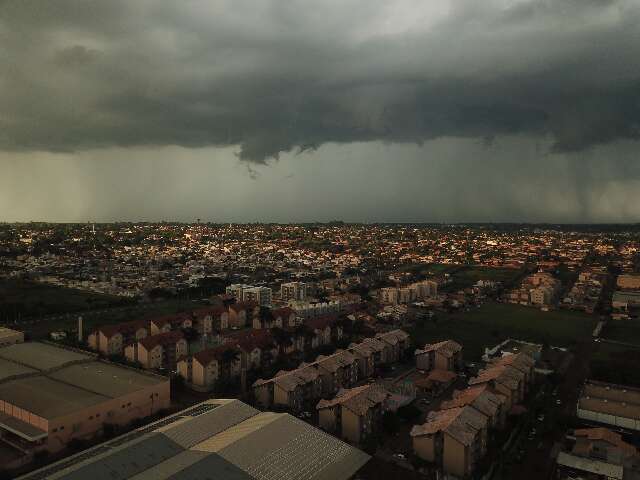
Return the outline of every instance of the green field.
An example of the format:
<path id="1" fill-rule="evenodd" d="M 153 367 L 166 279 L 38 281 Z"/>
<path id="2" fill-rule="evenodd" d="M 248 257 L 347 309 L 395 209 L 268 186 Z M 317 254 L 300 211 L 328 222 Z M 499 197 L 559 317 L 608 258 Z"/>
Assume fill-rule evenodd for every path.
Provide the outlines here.
<path id="1" fill-rule="evenodd" d="M 629 347 L 622 345 L 612 344 L 601 342 L 596 345 L 590 366 L 591 370 L 591 377 L 597 380 L 626 385 L 640 387 L 640 348 Z"/>
<path id="2" fill-rule="evenodd" d="M 33 282 L 17 280 L 2 280 L 0 284 L 0 321 L 13 321 L 19 318 L 36 317 L 47 315 L 71 312 L 79 312 L 91 309 L 97 309 L 129 304 L 131 300 L 119 297 L 60 287 Z"/>
<path id="3" fill-rule="evenodd" d="M 484 352 L 484 347 L 491 347 L 508 338 L 512 338 L 559 346 L 570 346 L 580 339 L 589 338 L 596 323 L 595 317 L 578 312 L 561 311 L 543 312 L 537 309 L 508 304 L 488 303 L 472 311 L 448 314 L 438 312 L 434 320 L 427 320 L 410 331 L 417 346 L 451 338 L 464 345 L 466 359 L 478 360 Z"/>
<path id="4" fill-rule="evenodd" d="M 515 280 L 523 271 L 519 269 L 509 268 L 501 268 L 474 266 L 465 266 L 458 269 L 451 274 L 454 281 L 443 290 L 454 291 L 470 287 L 480 280 L 490 280 L 507 284 Z"/>
<path id="5" fill-rule="evenodd" d="M 627 343 L 636 344 L 640 349 L 640 320 L 636 319 L 630 319 L 628 320 L 612 320 L 607 324 L 602 333 L 602 337 L 610 340 Z"/>

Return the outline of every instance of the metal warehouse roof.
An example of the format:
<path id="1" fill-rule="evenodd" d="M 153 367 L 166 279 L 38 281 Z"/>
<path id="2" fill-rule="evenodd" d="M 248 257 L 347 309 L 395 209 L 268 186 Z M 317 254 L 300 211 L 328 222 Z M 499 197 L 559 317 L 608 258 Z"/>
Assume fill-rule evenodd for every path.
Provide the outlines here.
<path id="1" fill-rule="evenodd" d="M 212 399 L 160 421 L 117 438 L 62 461 L 22 477 L 23 480 L 78 480 L 88 478 L 95 480 L 145 480 L 150 479 L 201 480 L 347 480 L 368 461 L 369 456 L 357 449 L 288 414 L 261 412 L 237 400 Z"/>

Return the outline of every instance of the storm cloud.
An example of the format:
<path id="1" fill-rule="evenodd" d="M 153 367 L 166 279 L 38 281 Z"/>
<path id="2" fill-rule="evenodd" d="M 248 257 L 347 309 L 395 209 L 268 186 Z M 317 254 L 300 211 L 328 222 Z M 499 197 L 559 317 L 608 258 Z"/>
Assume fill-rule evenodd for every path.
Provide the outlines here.
<path id="1" fill-rule="evenodd" d="M 441 138 L 478 139 L 489 149 L 495 137 L 539 138 L 550 154 L 569 154 L 640 137 L 640 3 L 635 0 L 403 0 L 395 2 L 384 0 L 276 0 L 164 1 L 142 0 L 78 1 L 0 0 L 0 150 L 7 152 L 71 152 L 126 147 L 212 147 L 239 146 L 240 159 L 260 164 L 285 153 L 318 149 L 325 144 L 348 144 L 358 142 L 421 143 Z"/>

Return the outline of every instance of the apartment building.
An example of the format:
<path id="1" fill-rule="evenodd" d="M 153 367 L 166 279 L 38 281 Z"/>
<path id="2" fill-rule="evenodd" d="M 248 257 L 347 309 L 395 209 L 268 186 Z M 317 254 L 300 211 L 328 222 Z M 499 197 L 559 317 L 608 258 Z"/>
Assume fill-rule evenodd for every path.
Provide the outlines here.
<path id="1" fill-rule="evenodd" d="M 460 371 L 464 365 L 463 361 L 462 346 L 458 343 L 452 340 L 448 340 L 433 344 L 428 344 L 422 349 L 417 349 L 415 352 L 416 365 L 418 369 L 428 371 L 435 370 L 456 371 Z"/>
<path id="2" fill-rule="evenodd" d="M 379 338 L 369 338 L 358 344 L 353 344 L 346 350 L 339 350 L 328 356 L 318 356 L 313 363 L 302 363 L 298 369 L 291 371 L 281 371 L 273 378 L 266 380 L 260 379 L 253 384 L 253 392 L 258 403 L 264 407 L 275 405 L 285 406 L 294 411 L 298 411 L 305 407 L 314 407 L 318 400 L 332 396 L 342 388 L 350 388 L 367 376 L 360 376 L 361 371 L 371 374 L 376 366 L 392 361 L 393 355 L 393 349 L 392 345 Z M 383 338 L 396 340 L 398 349 L 407 347 L 409 340 L 408 335 L 400 330 L 384 333 Z"/>
<path id="3" fill-rule="evenodd" d="M 392 395 L 381 386 L 374 384 L 370 384 L 346 390 L 340 390 L 332 400 L 320 400 L 316 407 L 318 412 L 319 426 L 328 432 L 335 433 L 348 442 L 358 444 L 365 440 L 379 428 L 383 413 L 387 408 L 387 400 Z"/>
<path id="4" fill-rule="evenodd" d="M 234 284 L 226 287 L 226 293 L 235 297 L 238 302 L 254 302 L 261 306 L 269 307 L 272 303 L 272 290 L 267 287 L 261 287 L 242 284 Z"/>
<path id="5" fill-rule="evenodd" d="M 154 335 L 180 329 L 193 328 L 194 319 L 192 315 L 185 313 L 179 313 L 181 314 L 159 316 L 151 319 L 150 322 L 150 335 Z"/>
<path id="6" fill-rule="evenodd" d="M 468 406 L 472 407 L 487 417 L 489 424 L 489 428 L 496 429 L 501 429 L 505 426 L 507 414 L 506 405 L 506 397 L 494 391 L 486 384 L 481 384 L 461 390 L 456 390 L 453 392 L 452 399 L 441 403 L 440 408 L 443 410 Z"/>
<path id="7" fill-rule="evenodd" d="M 166 369 L 173 372 L 176 369 L 177 359 L 188 354 L 188 344 L 181 331 L 177 330 L 175 331 L 169 331 L 146 337 L 125 347 L 125 356 L 129 361 L 139 363 L 145 369 Z"/>
<path id="8" fill-rule="evenodd" d="M 280 294 L 281 300 L 285 302 L 292 301 L 302 301 L 306 299 L 308 293 L 309 287 L 306 283 L 302 282 L 289 282 L 281 285 L 280 290 Z"/>
<path id="9" fill-rule="evenodd" d="M 249 325 L 253 325 L 253 321 L 258 315 L 261 307 L 255 302 L 236 302 L 228 306 L 228 323 L 231 328 L 243 328 Z"/>
<path id="10" fill-rule="evenodd" d="M 415 454 L 422 459 L 436 464 L 446 473 L 462 478 L 471 474 L 474 470 L 478 461 L 486 454 L 488 421 L 487 417 L 472 407 L 464 406 L 465 407 L 454 408 L 432 412 L 428 415 L 426 423 L 414 426 L 410 433 Z"/>
<path id="11" fill-rule="evenodd" d="M 243 353 L 236 345 L 224 344 L 217 347 L 200 351 L 190 356 L 185 356 L 179 359 L 177 363 L 177 372 L 185 381 L 189 386 L 195 390 L 204 392 L 214 390 L 222 379 L 227 380 L 232 380 L 240 377 L 243 360 Z"/>
<path id="12" fill-rule="evenodd" d="M 87 338 L 87 344 L 92 350 L 97 351 L 107 356 L 114 355 L 124 355 L 124 347 L 129 344 L 136 342 L 150 335 L 150 326 L 148 320 L 138 320 L 112 325 L 105 325 L 90 333 Z"/>
<path id="13" fill-rule="evenodd" d="M 506 401 L 505 406 L 508 412 L 515 405 L 521 402 L 524 398 L 525 386 L 525 374 L 519 370 L 509 365 L 490 365 L 478 372 L 478 376 L 469 380 L 470 386 L 486 384 L 499 393 L 505 396 Z"/>

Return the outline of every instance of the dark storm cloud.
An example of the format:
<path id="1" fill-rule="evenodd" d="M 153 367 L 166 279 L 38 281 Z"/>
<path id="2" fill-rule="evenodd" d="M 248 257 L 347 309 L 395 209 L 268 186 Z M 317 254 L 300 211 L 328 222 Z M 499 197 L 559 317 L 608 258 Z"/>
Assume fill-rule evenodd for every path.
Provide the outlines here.
<path id="1" fill-rule="evenodd" d="M 439 1 L 333 0 L 320 2 L 267 0 L 191 1 L 110 0 L 100 1 L 59 0 L 53 3 L 31 0 L 0 0 L 0 149 L 11 151 L 75 151 L 104 147 L 177 145 L 191 147 L 240 144 L 240 158 L 260 163 L 285 151 L 314 149 L 328 142 L 344 143 L 377 140 L 388 142 L 421 142 L 441 137 L 475 137 L 489 145 L 495 136 L 515 134 L 551 138 L 554 152 L 580 151 L 590 146 L 640 137 L 640 4 L 634 0 L 443 0 Z"/>

